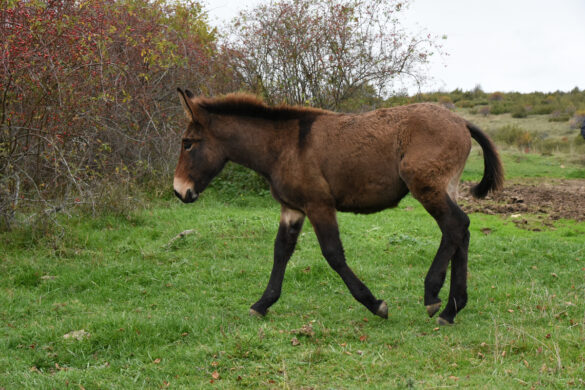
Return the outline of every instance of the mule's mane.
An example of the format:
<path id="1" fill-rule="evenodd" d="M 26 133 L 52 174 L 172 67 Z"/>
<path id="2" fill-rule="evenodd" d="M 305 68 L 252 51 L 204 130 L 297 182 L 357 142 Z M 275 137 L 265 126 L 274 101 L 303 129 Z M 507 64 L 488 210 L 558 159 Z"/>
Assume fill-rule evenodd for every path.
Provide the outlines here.
<path id="1" fill-rule="evenodd" d="M 285 120 L 304 119 L 328 113 L 328 111 L 307 107 L 282 105 L 276 106 L 269 106 L 257 97 L 247 94 L 231 94 L 218 98 L 198 98 L 195 103 L 205 110 L 213 114 L 242 116 L 272 120 L 276 121 L 281 120 Z"/>

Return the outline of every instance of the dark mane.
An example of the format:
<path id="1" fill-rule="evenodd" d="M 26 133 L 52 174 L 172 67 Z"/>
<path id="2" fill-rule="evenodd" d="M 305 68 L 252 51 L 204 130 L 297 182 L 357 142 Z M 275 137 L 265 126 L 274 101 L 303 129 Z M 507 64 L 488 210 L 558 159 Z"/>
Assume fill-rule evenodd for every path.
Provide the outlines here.
<path id="1" fill-rule="evenodd" d="M 231 94 L 221 98 L 207 99 L 205 98 L 197 99 L 196 102 L 199 106 L 210 113 L 221 115 L 230 115 L 251 117 L 277 121 L 280 120 L 290 120 L 314 118 L 319 115 L 330 113 L 324 110 L 307 107 L 282 105 L 278 106 L 269 106 L 255 96 L 246 94 Z"/>

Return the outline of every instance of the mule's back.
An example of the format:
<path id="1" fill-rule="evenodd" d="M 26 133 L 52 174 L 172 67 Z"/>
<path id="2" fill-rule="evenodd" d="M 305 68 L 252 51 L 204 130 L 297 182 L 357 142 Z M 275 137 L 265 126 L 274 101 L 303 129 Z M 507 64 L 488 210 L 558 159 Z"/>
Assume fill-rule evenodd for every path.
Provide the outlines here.
<path id="1" fill-rule="evenodd" d="M 432 104 L 416 104 L 396 108 L 382 109 L 358 115 L 322 115 L 314 122 L 307 146 L 308 159 L 317 163 L 339 210 L 359 212 L 372 212 L 395 206 L 411 190 L 406 181 L 411 174 L 420 177 L 422 182 L 428 181 L 427 186 L 440 187 L 447 190 L 451 181 L 457 181 L 466 161 L 471 146 L 469 133 L 464 120 L 447 110 Z"/>

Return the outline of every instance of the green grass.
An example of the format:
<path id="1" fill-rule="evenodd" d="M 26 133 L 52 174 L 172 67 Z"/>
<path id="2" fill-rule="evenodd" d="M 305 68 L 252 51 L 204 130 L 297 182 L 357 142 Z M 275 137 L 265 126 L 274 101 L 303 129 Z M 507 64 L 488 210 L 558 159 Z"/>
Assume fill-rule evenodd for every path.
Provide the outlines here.
<path id="1" fill-rule="evenodd" d="M 368 216 L 339 214 L 342 237 L 350 265 L 378 297 L 386 300 L 391 308 L 388 321 L 372 315 L 352 298 L 338 276 L 325 264 L 310 225 L 306 224 L 286 274 L 282 297 L 263 320 L 248 316 L 248 307 L 259 298 L 270 274 L 273 242 L 279 220 L 278 206 L 269 198 L 249 197 L 227 200 L 211 190 L 193 205 L 183 205 L 176 201 L 166 201 L 126 218 L 108 216 L 92 219 L 79 217 L 61 221 L 61 227 L 40 237 L 34 230 L 3 233 L 0 273 L 0 388 L 170 388 L 232 388 L 315 388 L 319 389 L 464 387 L 469 388 L 512 388 L 537 387 L 572 388 L 584 385 L 585 377 L 585 259 L 583 243 L 585 224 L 559 220 L 553 228 L 536 233 L 518 229 L 510 220 L 478 214 L 472 214 L 468 306 L 456 319 L 456 326 L 439 328 L 426 315 L 422 300 L 423 280 L 441 238 L 433 219 L 409 196 L 395 209 Z M 63 335 L 82 329 L 90 335 L 79 340 L 65 339 Z M 196 231 L 168 245 L 172 238 L 188 228 Z M 445 301 L 448 283 L 441 293 Z"/>
<path id="2" fill-rule="evenodd" d="M 505 178 L 514 181 L 530 178 L 585 179 L 585 166 L 575 161 L 574 156 L 563 154 L 558 154 L 550 156 L 543 156 L 538 154 L 507 150 L 500 153 L 505 172 Z M 479 181 L 482 177 L 484 168 L 483 155 L 480 148 L 476 145 L 471 152 L 462 176 L 462 180 L 469 181 Z"/>

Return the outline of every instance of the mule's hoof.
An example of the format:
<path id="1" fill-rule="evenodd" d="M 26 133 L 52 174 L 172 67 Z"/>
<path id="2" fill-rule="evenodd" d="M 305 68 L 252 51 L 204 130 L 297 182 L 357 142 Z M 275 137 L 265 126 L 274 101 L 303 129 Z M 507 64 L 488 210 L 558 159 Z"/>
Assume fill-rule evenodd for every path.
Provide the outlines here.
<path id="1" fill-rule="evenodd" d="M 389 318 L 388 317 L 388 307 L 386 303 L 387 302 L 382 301 L 376 313 L 376 315 L 377 315 L 385 319 Z"/>
<path id="2" fill-rule="evenodd" d="M 429 316 L 430 317 L 432 318 L 439 310 L 441 306 L 441 301 L 438 302 L 430 305 L 426 305 L 426 309 Z"/>
<path id="3" fill-rule="evenodd" d="M 443 326 L 453 325 L 453 322 L 449 322 L 449 321 L 441 317 L 438 317 L 437 320 L 438 325 Z"/>
<path id="4" fill-rule="evenodd" d="M 263 318 L 265 315 L 257 311 L 252 308 L 250 308 L 249 313 L 250 316 L 254 317 Z"/>

